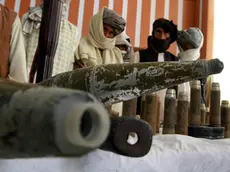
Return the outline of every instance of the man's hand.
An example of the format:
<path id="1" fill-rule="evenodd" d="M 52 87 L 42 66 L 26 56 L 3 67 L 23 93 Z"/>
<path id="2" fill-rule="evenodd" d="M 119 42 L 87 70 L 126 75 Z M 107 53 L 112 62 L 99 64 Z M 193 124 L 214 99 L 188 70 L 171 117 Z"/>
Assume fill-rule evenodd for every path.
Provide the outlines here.
<path id="1" fill-rule="evenodd" d="M 114 110 L 112 110 L 112 105 L 107 106 L 106 108 L 108 111 L 110 115 L 110 116 L 115 117 L 119 117 L 119 112 L 118 112 Z"/>
<path id="2" fill-rule="evenodd" d="M 112 110 L 110 114 L 112 117 L 119 117 L 119 112 Z"/>
<path id="3" fill-rule="evenodd" d="M 82 60 L 76 60 L 74 64 L 74 68 L 76 69 L 77 68 L 82 68 L 87 67 L 86 64 L 83 63 Z"/>

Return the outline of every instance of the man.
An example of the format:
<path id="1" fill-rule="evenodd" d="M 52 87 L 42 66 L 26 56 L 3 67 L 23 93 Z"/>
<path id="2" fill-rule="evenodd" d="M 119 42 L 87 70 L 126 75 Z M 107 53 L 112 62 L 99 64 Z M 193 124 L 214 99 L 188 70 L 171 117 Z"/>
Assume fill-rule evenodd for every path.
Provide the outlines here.
<path id="1" fill-rule="evenodd" d="M 148 37 L 148 45 L 147 49 L 141 50 L 135 53 L 135 57 L 130 61 L 135 63 L 142 62 L 152 62 L 173 61 L 177 61 L 177 59 L 174 55 L 167 51 L 171 44 L 176 41 L 177 37 L 177 27 L 173 22 L 163 18 L 161 18 L 154 21 L 153 26 L 152 35 Z M 164 109 L 164 99 L 166 90 L 162 90 L 156 93 L 160 96 L 161 104 L 161 120 L 163 115 Z M 137 115 L 143 115 L 140 112 L 141 101 L 141 97 L 138 98 L 137 109 Z"/>
<path id="2" fill-rule="evenodd" d="M 177 37 L 177 27 L 173 22 L 166 19 L 161 18 L 154 21 L 153 26 L 152 35 L 148 37 L 148 45 L 147 49 L 141 50 L 135 53 L 135 58 L 132 59 L 131 62 L 140 62 L 169 61 L 176 61 L 177 59 L 174 55 L 167 51 L 171 44 L 176 41 Z"/>
<path id="3" fill-rule="evenodd" d="M 91 18 L 88 36 L 81 38 L 78 48 L 77 59 L 77 63 L 78 67 L 93 66 L 97 65 L 106 64 L 123 63 L 123 58 L 121 52 L 119 48 L 115 46 L 116 36 L 123 32 L 126 24 L 125 20 L 114 11 L 107 8 L 102 8 L 98 13 Z M 109 111 L 111 110 L 111 114 L 122 115 L 122 103 L 119 103 L 112 106 L 112 111 L 110 106 Z"/>
<path id="4" fill-rule="evenodd" d="M 76 48 L 78 44 L 78 34 L 77 27 L 75 26 L 67 20 L 68 6 L 69 6 L 70 0 L 65 0 L 64 3 L 62 11 L 62 16 L 60 30 L 59 39 L 56 53 L 54 59 L 53 69 L 52 76 L 65 72 L 73 70 L 75 60 L 75 56 Z M 41 6 L 31 8 L 28 13 L 25 14 L 22 19 L 22 24 L 23 32 L 25 43 L 26 54 L 27 64 L 28 73 L 30 73 L 30 71 L 33 61 L 35 53 L 37 48 L 40 29 L 40 25 L 42 16 L 43 4 L 39 5 Z"/>
<path id="5" fill-rule="evenodd" d="M 116 47 L 118 47 L 121 51 L 123 58 L 124 62 L 127 63 L 125 62 L 130 62 L 130 60 L 134 54 L 133 49 L 133 48 L 130 42 L 130 38 L 123 32 L 121 34 L 116 37 Z"/>
<path id="6" fill-rule="evenodd" d="M 86 66 L 92 66 L 101 64 L 118 63 L 123 63 L 123 60 L 122 55 L 119 49 L 115 46 L 116 36 L 123 32 L 126 24 L 125 20 L 121 17 L 114 11 L 107 8 L 103 8 L 100 12 L 93 16 L 90 22 L 89 33 L 86 37 L 81 38 L 78 48 L 78 55 L 77 55 L 79 66 L 81 62 L 83 64 Z"/>
<path id="7" fill-rule="evenodd" d="M 0 77 L 10 79 L 19 82 L 27 82 L 28 78 L 26 68 L 26 60 L 24 46 L 22 33 L 20 20 L 18 16 L 14 11 L 10 10 L 2 5 L 0 3 L 0 54 L 1 58 L 0 63 Z"/>
<path id="8" fill-rule="evenodd" d="M 180 51 L 178 55 L 178 58 L 182 61 L 191 61 L 198 60 L 200 57 L 200 51 L 203 45 L 203 42 L 204 38 L 202 33 L 200 29 L 195 27 L 192 27 L 188 29 L 183 31 L 178 31 L 178 35 L 177 44 Z M 201 99 L 201 103 L 206 104 L 205 93 L 205 87 L 206 79 L 200 79 L 201 83 L 201 93 L 202 91 Z M 187 91 L 190 98 L 190 85 L 188 81 L 187 83 L 186 83 L 179 85 L 178 90 L 179 91 Z"/>

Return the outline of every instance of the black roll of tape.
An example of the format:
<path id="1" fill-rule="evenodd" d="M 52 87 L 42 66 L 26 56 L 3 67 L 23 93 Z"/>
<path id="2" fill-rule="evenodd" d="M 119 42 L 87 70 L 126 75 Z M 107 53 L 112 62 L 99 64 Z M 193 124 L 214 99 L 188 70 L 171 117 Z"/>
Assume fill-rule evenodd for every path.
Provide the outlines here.
<path id="1" fill-rule="evenodd" d="M 111 128 L 109 136 L 105 143 L 102 145 L 101 149 L 114 152 L 115 153 L 126 156 L 133 157 L 142 157 L 146 155 L 149 151 L 151 149 L 153 132 L 151 127 L 149 124 L 142 120 L 131 117 L 126 116 L 122 116 L 122 117 L 115 118 L 111 118 Z M 134 132 L 138 137 L 137 142 L 133 144 L 129 144 L 128 139 L 129 135 L 134 136 Z"/>

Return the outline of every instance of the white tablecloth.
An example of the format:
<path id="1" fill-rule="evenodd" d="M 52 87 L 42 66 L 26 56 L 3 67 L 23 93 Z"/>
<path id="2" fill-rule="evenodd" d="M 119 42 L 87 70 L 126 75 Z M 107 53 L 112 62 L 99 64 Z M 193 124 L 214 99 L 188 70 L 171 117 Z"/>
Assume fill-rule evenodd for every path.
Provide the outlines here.
<path id="1" fill-rule="evenodd" d="M 214 140 L 198 139 L 186 136 L 176 135 L 160 135 L 158 136 L 154 136 L 151 151 L 145 157 L 139 158 L 131 158 L 115 154 L 107 151 L 97 150 L 86 155 L 80 158 L 53 158 L 31 159 L 4 160 L 0 160 L 0 172 L 226 172 L 230 171 L 230 139 Z"/>

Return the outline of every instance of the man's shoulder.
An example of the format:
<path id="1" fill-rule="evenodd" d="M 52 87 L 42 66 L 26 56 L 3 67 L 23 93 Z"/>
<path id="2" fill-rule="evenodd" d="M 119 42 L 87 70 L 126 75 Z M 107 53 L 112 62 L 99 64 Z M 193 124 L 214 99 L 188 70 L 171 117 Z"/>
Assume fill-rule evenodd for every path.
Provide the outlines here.
<path id="1" fill-rule="evenodd" d="M 12 10 L 7 7 L 2 5 L 1 3 L 0 6 L 0 10 L 2 11 L 3 10 L 7 12 L 10 12 L 18 14 L 16 12 Z"/>
<path id="2" fill-rule="evenodd" d="M 71 21 L 65 20 L 64 21 L 69 27 L 73 28 L 77 28 L 77 26 L 70 22 Z"/>
<path id="3" fill-rule="evenodd" d="M 141 49 L 137 51 L 139 52 L 143 52 L 148 51 L 148 48 L 144 48 L 146 49 Z"/>
<path id="4" fill-rule="evenodd" d="M 27 18 L 29 16 L 29 12 L 27 12 L 22 15 L 22 19 Z"/>
<path id="5" fill-rule="evenodd" d="M 14 18 L 15 19 L 17 15 L 18 14 L 14 11 L 8 8 L 7 7 L 0 4 L 0 11 L 2 11 L 8 15 L 9 16 Z"/>
<path id="6" fill-rule="evenodd" d="M 73 24 L 67 20 L 63 20 L 62 23 L 62 25 L 65 27 L 63 28 L 71 32 L 76 35 L 77 33 L 78 35 L 78 30 L 77 26 Z"/>
<path id="7" fill-rule="evenodd" d="M 80 39 L 78 47 L 80 49 L 85 49 L 87 47 L 89 49 L 94 49 L 94 48 L 90 43 L 87 37 L 88 36 L 82 36 Z"/>

